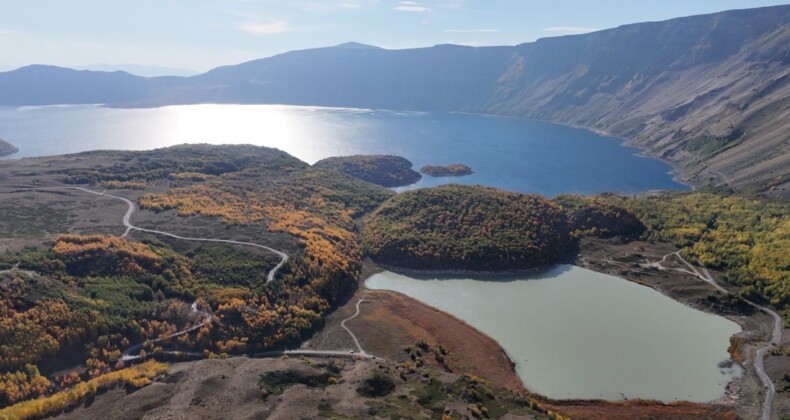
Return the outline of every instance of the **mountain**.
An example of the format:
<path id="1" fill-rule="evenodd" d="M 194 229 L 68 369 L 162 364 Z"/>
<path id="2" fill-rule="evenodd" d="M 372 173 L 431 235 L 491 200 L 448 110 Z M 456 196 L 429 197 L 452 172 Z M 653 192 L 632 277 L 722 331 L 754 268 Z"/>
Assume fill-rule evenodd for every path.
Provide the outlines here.
<path id="1" fill-rule="evenodd" d="M 166 85 L 171 89 L 179 82 L 177 77 L 144 78 L 120 71 L 110 72 L 102 72 L 79 70 L 47 65 L 30 65 L 10 72 L 0 73 L 0 106 L 71 104 L 116 104 L 132 101 L 150 95 L 155 88 Z"/>
<path id="2" fill-rule="evenodd" d="M 355 43 L 292 52 L 231 66 L 220 67 L 193 77 L 140 78 L 124 73 L 85 72 L 34 66 L 0 74 L 0 105 L 75 103 L 106 103 L 118 106 L 150 106 L 195 103 L 269 103 L 433 111 L 462 111 L 541 119 L 606 131 L 675 164 L 683 178 L 697 185 L 724 185 L 756 192 L 773 188 L 790 195 L 790 65 L 790 6 L 774 6 L 628 25 L 598 32 L 544 39 L 515 46 L 478 48 L 450 45 L 404 50 L 388 50 Z"/>
<path id="3" fill-rule="evenodd" d="M 790 159 L 790 5 L 720 13 L 653 23 L 630 25 L 585 35 L 545 39 L 519 46 L 484 112 L 535 118 L 605 130 L 678 165 L 685 177 L 700 186 L 710 181 L 735 185 L 761 180 L 764 184 L 789 184 Z"/>
<path id="4" fill-rule="evenodd" d="M 135 75 L 145 77 L 173 76 L 186 77 L 197 75 L 201 72 L 187 69 L 155 66 L 150 66 L 134 64 L 105 64 L 101 63 L 84 66 L 75 67 L 75 69 L 80 70 L 101 71 L 106 72 L 123 71 Z"/>

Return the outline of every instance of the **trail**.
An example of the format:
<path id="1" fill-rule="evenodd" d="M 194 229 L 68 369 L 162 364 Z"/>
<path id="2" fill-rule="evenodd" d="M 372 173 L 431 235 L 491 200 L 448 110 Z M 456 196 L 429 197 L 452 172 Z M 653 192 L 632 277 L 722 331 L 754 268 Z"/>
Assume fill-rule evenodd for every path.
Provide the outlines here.
<path id="1" fill-rule="evenodd" d="M 776 312 L 765 306 L 757 304 L 747 299 L 742 299 L 749 305 L 767 314 L 773 318 L 774 322 L 773 329 L 770 340 L 762 347 L 756 351 L 754 364 L 756 373 L 766 389 L 766 396 L 763 404 L 762 417 L 763 420 L 772 420 L 773 401 L 775 397 L 775 386 L 765 371 L 764 364 L 765 353 L 773 346 L 777 345 L 782 341 L 783 325 L 783 320 Z M 699 270 L 680 255 L 680 250 L 672 253 L 665 255 L 660 262 L 645 264 L 643 266 L 656 268 L 660 270 L 673 270 L 693 275 L 710 284 L 718 290 L 726 294 L 730 294 L 730 292 L 718 284 L 712 276 L 707 268 L 700 262 Z M 668 257 L 675 255 L 680 261 L 688 267 L 691 271 L 683 269 L 665 267 L 662 265 Z"/>
<path id="2" fill-rule="evenodd" d="M 49 187 L 45 188 L 35 188 L 32 190 L 42 190 L 65 189 L 76 190 L 104 197 L 120 200 L 126 203 L 128 208 L 123 218 L 123 224 L 127 229 L 121 237 L 126 238 L 132 230 L 166 236 L 182 240 L 234 244 L 255 247 L 269 251 L 279 256 L 281 260 L 277 265 L 268 272 L 267 278 L 267 282 L 271 282 L 277 273 L 287 261 L 289 257 L 286 253 L 281 251 L 264 245 L 248 242 L 220 239 L 206 238 L 188 237 L 180 236 L 172 233 L 156 230 L 143 228 L 136 226 L 131 223 L 131 218 L 136 208 L 133 202 L 128 199 L 123 197 L 106 194 L 106 192 L 99 192 L 79 187 Z"/>
<path id="3" fill-rule="evenodd" d="M 343 320 L 340 324 L 343 329 L 346 330 L 353 340 L 360 354 L 365 355 L 367 354 L 362 347 L 358 339 L 354 333 L 346 326 L 346 322 L 357 317 L 360 313 L 360 305 L 364 300 L 365 294 L 357 301 L 356 305 L 356 309 L 355 313 L 351 316 Z"/>
<path id="4" fill-rule="evenodd" d="M 203 315 L 204 319 L 199 323 L 190 327 L 170 335 L 153 340 L 150 340 L 150 343 L 156 343 L 186 334 L 196 330 L 210 323 L 212 319 L 212 315 L 207 311 L 199 310 L 196 302 L 191 305 L 191 311 L 194 313 L 199 313 Z M 148 340 L 130 347 L 121 354 L 120 360 L 125 362 L 139 359 L 141 358 L 139 354 L 133 356 L 133 353 L 137 353 L 149 342 Z M 183 354 L 192 355 L 198 353 L 170 351 L 166 351 L 165 354 Z"/>
<path id="5" fill-rule="evenodd" d="M 38 276 L 38 273 L 32 271 L 24 270 L 19 268 L 20 264 L 18 261 L 12 268 L 3 270 L 0 270 L 0 274 L 17 273 L 21 273 L 26 275 L 31 278 L 34 277 Z"/>
<path id="6" fill-rule="evenodd" d="M 1 270 L 0 269 L 0 274 L 4 274 L 13 272 L 17 270 L 20 264 L 18 261 L 16 264 L 9 269 Z"/>

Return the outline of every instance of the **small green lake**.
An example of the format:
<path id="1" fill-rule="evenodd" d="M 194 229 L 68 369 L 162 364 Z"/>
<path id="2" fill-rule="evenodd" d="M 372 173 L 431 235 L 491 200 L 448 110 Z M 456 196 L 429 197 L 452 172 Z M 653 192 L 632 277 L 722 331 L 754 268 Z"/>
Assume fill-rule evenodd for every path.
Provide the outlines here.
<path id="1" fill-rule="evenodd" d="M 695 310 L 646 287 L 612 276 L 569 265 L 560 265 L 546 271 L 510 276 L 429 276 L 384 272 L 372 276 L 365 283 L 368 289 L 383 289 L 398 292 L 456 316 L 499 342 L 515 363 L 517 372 L 527 389 L 554 399 L 597 398 L 612 400 L 639 398 L 666 401 L 684 400 L 698 402 L 708 402 L 722 397 L 729 382 L 742 373 L 739 365 L 729 363 L 728 347 L 731 336 L 741 331 L 740 325 L 725 318 Z"/>

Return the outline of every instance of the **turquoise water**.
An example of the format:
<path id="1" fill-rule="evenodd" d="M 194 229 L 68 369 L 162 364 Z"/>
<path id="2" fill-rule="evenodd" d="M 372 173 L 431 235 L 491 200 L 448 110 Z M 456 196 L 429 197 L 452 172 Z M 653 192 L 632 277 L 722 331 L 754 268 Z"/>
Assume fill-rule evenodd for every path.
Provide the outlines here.
<path id="1" fill-rule="evenodd" d="M 739 325 L 725 318 L 692 309 L 649 288 L 612 276 L 569 265 L 561 265 L 546 271 L 503 277 L 480 277 L 437 275 L 416 276 L 385 272 L 373 275 L 365 282 L 366 288 L 391 290 L 401 293 L 456 316 L 496 340 L 516 364 L 516 371 L 528 389 L 552 398 L 599 398 L 611 400 L 641 398 L 668 401 L 682 400 L 708 402 L 722 397 L 729 382 L 741 373 L 740 366 L 723 367 L 718 364 L 730 360 L 727 350 L 731 336 L 741 331 Z"/>
<path id="2" fill-rule="evenodd" d="M 394 154 L 409 158 L 417 168 L 427 164 L 465 163 L 476 171 L 475 175 L 459 178 L 425 178 L 410 188 L 436 185 L 450 182 L 488 185 L 519 192 L 537 193 L 549 196 L 571 192 L 590 194 L 605 192 L 635 193 L 656 189 L 684 190 L 689 188 L 674 181 L 669 173 L 672 168 L 661 161 L 638 156 L 639 150 L 622 146 L 619 139 L 599 135 L 590 131 L 542 122 L 464 114 L 444 114 L 268 105 L 190 105 L 145 109 L 114 109 L 92 106 L 67 106 L 0 108 L 0 137 L 19 147 L 21 152 L 9 158 L 51 155 L 103 149 L 145 150 L 185 143 L 245 143 L 279 148 L 310 164 L 325 157 L 354 154 Z"/>

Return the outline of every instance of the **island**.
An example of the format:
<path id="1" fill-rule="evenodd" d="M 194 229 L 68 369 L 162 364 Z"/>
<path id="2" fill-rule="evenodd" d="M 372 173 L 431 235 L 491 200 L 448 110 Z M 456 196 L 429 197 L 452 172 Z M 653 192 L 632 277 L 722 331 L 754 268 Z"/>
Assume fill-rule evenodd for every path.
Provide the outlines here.
<path id="1" fill-rule="evenodd" d="M 456 177 L 470 175 L 475 172 L 469 166 L 462 164 L 451 164 L 446 166 L 436 165 L 429 165 L 423 166 L 420 170 L 421 173 L 434 177 Z"/>
<path id="2" fill-rule="evenodd" d="M 420 270 L 473 271 L 493 271 L 527 269 L 554 264 L 570 257 L 576 246 L 570 235 L 568 220 L 564 208 L 541 196 L 516 193 L 483 186 L 444 185 L 439 187 L 406 192 L 392 197 L 365 219 L 362 232 L 363 248 L 373 260 L 383 265 Z"/>
<path id="3" fill-rule="evenodd" d="M 389 188 L 410 185 L 420 180 L 422 176 L 412 169 L 413 163 L 402 157 L 390 155 L 352 155 L 354 156 L 332 157 L 318 161 L 312 166 L 316 168 L 337 171 L 368 182 Z"/>
<path id="4" fill-rule="evenodd" d="M 1 139 L 0 140 L 0 156 L 4 156 L 16 153 L 20 150 L 19 149 L 13 145 Z"/>

